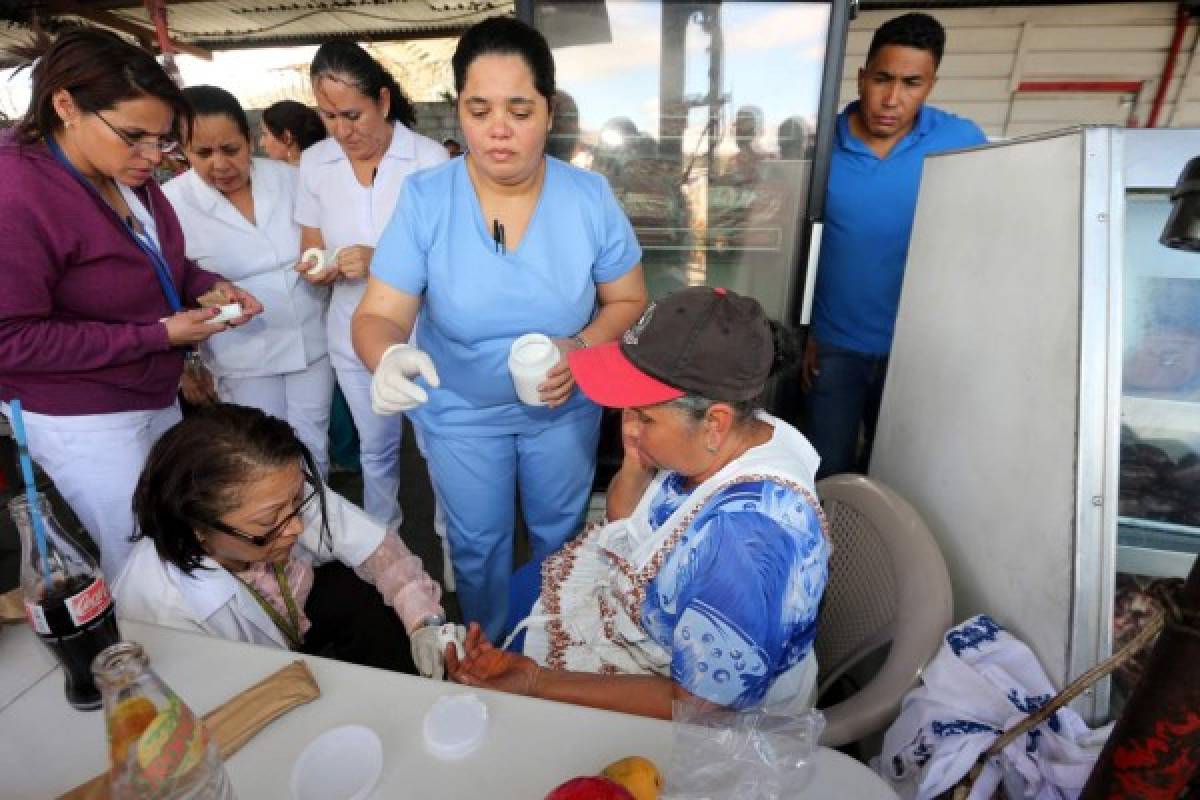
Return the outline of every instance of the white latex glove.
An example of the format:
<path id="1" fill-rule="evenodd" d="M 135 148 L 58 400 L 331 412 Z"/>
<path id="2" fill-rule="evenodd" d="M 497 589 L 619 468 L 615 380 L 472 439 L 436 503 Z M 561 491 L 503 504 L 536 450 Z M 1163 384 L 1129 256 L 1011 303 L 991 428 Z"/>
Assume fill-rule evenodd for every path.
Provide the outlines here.
<path id="1" fill-rule="evenodd" d="M 396 344 L 389 347 L 384 353 L 374 373 L 371 387 L 372 409 L 378 415 L 389 415 L 410 410 L 426 402 L 428 398 L 426 391 L 411 380 L 419 375 L 433 388 L 440 386 L 440 380 L 432 360 L 427 354 L 408 344 Z"/>
<path id="2" fill-rule="evenodd" d="M 455 643 L 457 652 L 462 656 L 466 630 L 463 626 L 448 623 L 441 626 L 429 625 L 418 629 L 410 635 L 411 653 L 419 673 L 424 677 L 441 681 L 444 677 L 444 648 L 451 642 Z"/>

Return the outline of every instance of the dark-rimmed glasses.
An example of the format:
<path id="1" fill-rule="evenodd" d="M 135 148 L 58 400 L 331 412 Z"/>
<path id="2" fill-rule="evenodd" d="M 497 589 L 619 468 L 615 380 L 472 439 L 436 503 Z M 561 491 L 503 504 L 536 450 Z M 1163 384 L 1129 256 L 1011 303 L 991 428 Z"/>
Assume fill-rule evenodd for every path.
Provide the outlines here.
<path id="1" fill-rule="evenodd" d="M 141 153 L 155 152 L 165 155 L 172 154 L 178 150 L 179 144 L 176 140 L 164 137 L 155 137 L 153 141 L 145 141 L 134 139 L 124 132 L 113 125 L 98 112 L 92 112 L 100 120 L 130 148 Z"/>
<path id="2" fill-rule="evenodd" d="M 220 520 L 211 520 L 204 523 L 213 529 L 222 533 L 242 539 L 257 547 L 263 547 L 278 538 L 292 521 L 310 507 L 319 490 L 315 483 L 310 477 L 305 476 L 305 484 L 311 488 L 306 496 L 296 504 L 294 510 L 267 532 L 260 535 L 250 534 Z"/>

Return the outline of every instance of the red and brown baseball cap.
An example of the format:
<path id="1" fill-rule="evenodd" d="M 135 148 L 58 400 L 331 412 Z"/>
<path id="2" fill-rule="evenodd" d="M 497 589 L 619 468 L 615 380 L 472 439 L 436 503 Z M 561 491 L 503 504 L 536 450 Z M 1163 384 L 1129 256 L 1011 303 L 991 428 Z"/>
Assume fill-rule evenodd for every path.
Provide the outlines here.
<path id="1" fill-rule="evenodd" d="M 599 405 L 619 408 L 648 406 L 694 394 L 718 401 L 735 402 L 751 399 L 762 393 L 774 359 L 773 335 L 764 311 L 757 301 L 722 288 L 690 287 L 649 305 L 640 319 L 615 342 L 573 351 L 567 357 L 579 389 Z"/>

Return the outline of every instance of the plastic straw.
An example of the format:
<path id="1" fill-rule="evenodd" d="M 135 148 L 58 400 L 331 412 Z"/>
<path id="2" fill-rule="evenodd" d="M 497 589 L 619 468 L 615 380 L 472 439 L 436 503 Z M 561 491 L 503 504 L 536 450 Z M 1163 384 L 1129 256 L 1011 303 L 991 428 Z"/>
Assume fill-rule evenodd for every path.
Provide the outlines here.
<path id="1" fill-rule="evenodd" d="M 15 398 L 9 403 L 11 421 L 14 435 L 18 446 L 19 457 L 31 523 L 34 530 L 36 543 L 41 561 L 45 586 L 48 592 L 51 587 L 51 582 L 45 533 L 38 500 L 33 467 L 27 444 L 20 400 Z"/>

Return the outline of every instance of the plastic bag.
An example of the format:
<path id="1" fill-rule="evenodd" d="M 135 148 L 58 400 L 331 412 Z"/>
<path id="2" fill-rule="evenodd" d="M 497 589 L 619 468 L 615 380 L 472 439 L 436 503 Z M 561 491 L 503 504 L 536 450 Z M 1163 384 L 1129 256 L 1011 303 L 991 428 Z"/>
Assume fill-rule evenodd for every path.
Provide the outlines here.
<path id="1" fill-rule="evenodd" d="M 665 777 L 664 800 L 772 800 L 794 797 L 812 781 L 819 739 L 826 721 L 820 711 L 812 710 L 799 715 L 781 715 L 755 711 L 737 712 L 712 709 L 698 702 L 676 700 L 673 711 L 674 733 L 671 759 Z"/>

